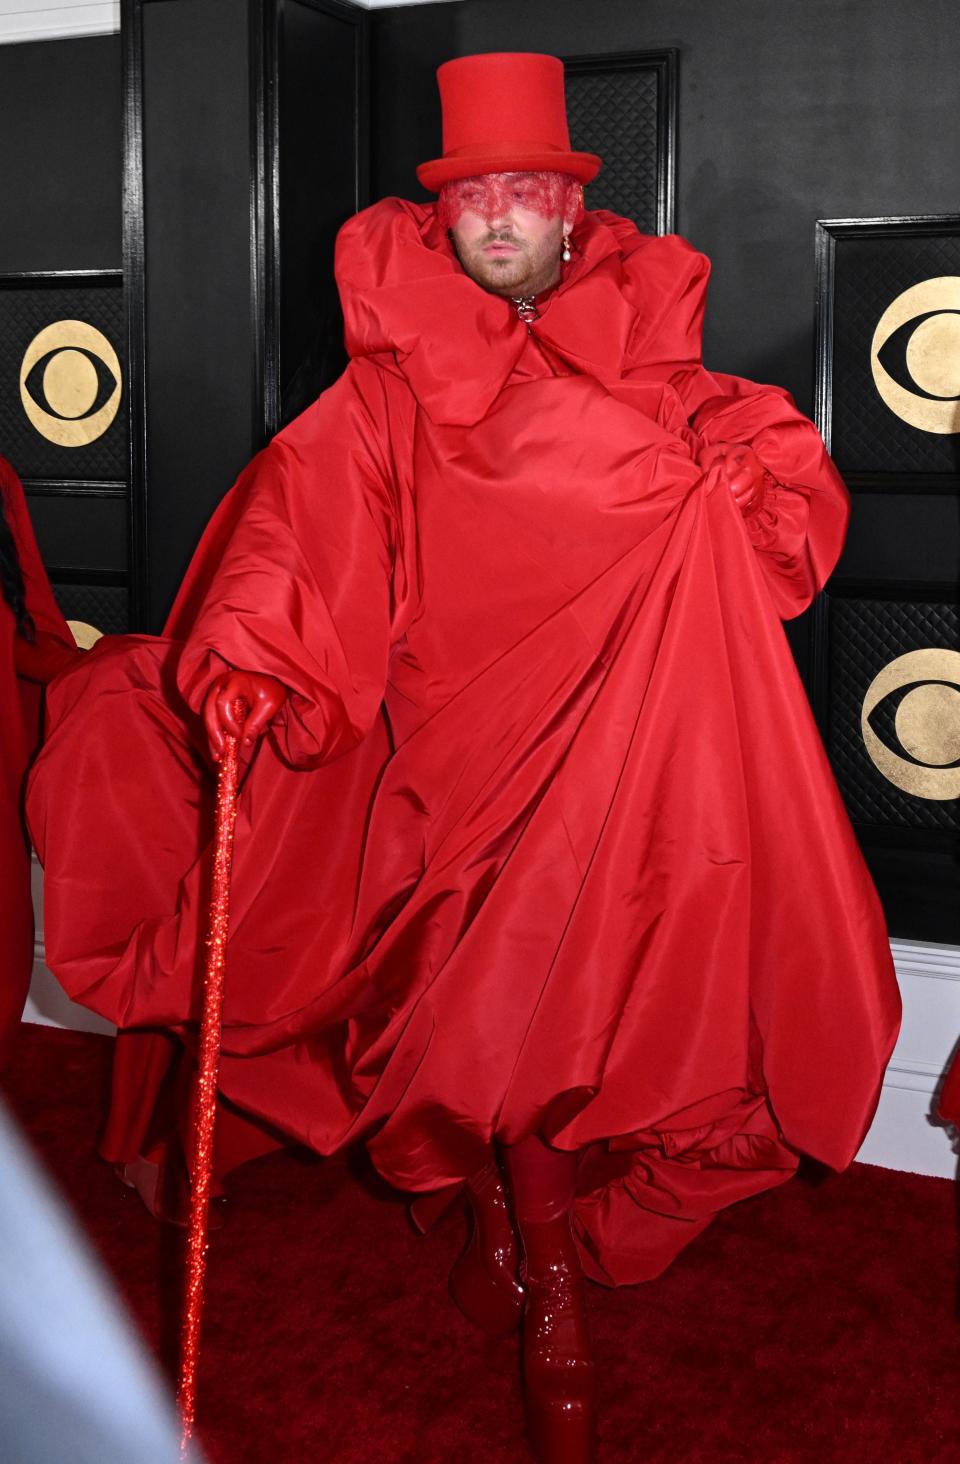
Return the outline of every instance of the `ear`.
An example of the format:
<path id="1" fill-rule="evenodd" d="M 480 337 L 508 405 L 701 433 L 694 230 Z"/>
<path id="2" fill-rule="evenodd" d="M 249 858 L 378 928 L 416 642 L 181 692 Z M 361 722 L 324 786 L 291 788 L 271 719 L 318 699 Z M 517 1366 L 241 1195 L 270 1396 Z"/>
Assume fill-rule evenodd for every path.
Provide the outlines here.
<path id="1" fill-rule="evenodd" d="M 571 182 L 568 189 L 566 202 L 564 210 L 564 229 L 567 234 L 571 231 L 583 212 L 584 205 L 583 188 L 579 182 Z"/>

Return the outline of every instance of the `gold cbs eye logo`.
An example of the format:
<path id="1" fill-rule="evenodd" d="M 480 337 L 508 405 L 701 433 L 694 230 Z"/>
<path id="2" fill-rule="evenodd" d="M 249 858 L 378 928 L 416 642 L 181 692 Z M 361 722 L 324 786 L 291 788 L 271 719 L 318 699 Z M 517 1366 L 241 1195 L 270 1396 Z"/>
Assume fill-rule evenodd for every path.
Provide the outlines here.
<path id="1" fill-rule="evenodd" d="M 936 434 L 960 434 L 960 276 L 942 276 L 925 280 L 900 293 L 884 311 L 875 329 L 871 345 L 870 362 L 874 383 L 885 405 L 903 421 L 923 431 Z"/>
<path id="2" fill-rule="evenodd" d="M 21 401 L 29 421 L 43 437 L 61 447 L 76 448 L 91 444 L 106 432 L 116 417 L 122 390 L 122 373 L 114 347 L 100 331 L 82 320 L 60 320 L 42 329 L 30 343 L 21 362 L 19 381 Z"/>
<path id="3" fill-rule="evenodd" d="M 960 652 L 927 647 L 899 656 L 882 668 L 869 687 L 862 706 L 861 729 L 867 753 L 882 775 L 897 787 L 917 797 L 932 800 L 948 800 L 960 796 Z M 893 722 L 896 737 L 907 756 L 902 756 L 881 739 L 870 718 L 885 698 L 906 689 L 897 706 Z"/>

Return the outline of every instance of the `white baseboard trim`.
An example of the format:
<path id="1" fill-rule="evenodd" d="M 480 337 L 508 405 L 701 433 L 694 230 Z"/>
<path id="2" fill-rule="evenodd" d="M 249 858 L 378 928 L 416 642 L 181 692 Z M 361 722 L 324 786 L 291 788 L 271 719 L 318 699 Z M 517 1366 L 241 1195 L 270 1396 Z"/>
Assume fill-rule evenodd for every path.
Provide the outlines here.
<path id="1" fill-rule="evenodd" d="M 902 977 L 915 973 L 931 979 L 960 980 L 960 946 L 946 945 L 916 940 L 892 938 L 890 944 L 898 976 Z"/>
<path id="2" fill-rule="evenodd" d="M 958 1158 L 951 1130 L 931 1118 L 931 1094 L 885 1083 L 873 1124 L 857 1156 L 858 1161 L 892 1169 L 947 1179 L 956 1178 L 958 1171 Z"/>
<path id="3" fill-rule="evenodd" d="M 955 1178 L 958 1167 L 955 1133 L 933 1116 L 938 1087 L 960 1036 L 960 947 L 894 938 L 891 947 L 903 999 L 904 1014 L 900 1037 L 887 1069 L 876 1116 L 857 1158 L 884 1167 L 945 1178 Z"/>
<path id="4" fill-rule="evenodd" d="M 114 1026 L 98 1015 L 70 1000 L 44 963 L 42 949 L 35 956 L 30 990 L 22 1019 L 25 1022 L 77 1031 L 101 1033 L 108 1035 L 115 1033 Z"/>
<path id="5" fill-rule="evenodd" d="M 43 937 L 43 873 L 35 854 L 32 858 L 31 877 L 36 932 L 31 985 L 22 1021 L 72 1030 L 112 1034 L 117 1029 L 102 1017 L 71 1001 L 46 965 Z"/>
<path id="6" fill-rule="evenodd" d="M 73 38 L 118 32 L 120 28 L 120 0 L 60 0 L 54 4 L 47 0 L 0 0 L 0 44 Z"/>

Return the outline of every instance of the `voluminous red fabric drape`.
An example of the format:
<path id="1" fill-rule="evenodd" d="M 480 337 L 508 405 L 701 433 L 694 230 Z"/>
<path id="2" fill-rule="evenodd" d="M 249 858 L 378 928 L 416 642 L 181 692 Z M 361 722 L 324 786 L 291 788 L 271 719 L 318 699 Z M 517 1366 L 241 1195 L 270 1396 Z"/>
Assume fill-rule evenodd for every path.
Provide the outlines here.
<path id="1" fill-rule="evenodd" d="M 23 575 L 26 607 L 34 622 L 36 637 L 31 646 L 18 633 L 14 615 L 5 598 L 0 594 L 0 951 L 0 1068 L 5 1063 L 24 1005 L 32 973 L 34 928 L 30 881 L 30 855 L 22 814 L 23 783 L 28 763 L 39 741 L 40 686 L 65 665 L 75 651 L 74 641 L 57 605 L 39 555 L 20 480 L 10 463 L 0 456 L 0 489 L 5 517 L 13 538 Z"/>
<path id="2" fill-rule="evenodd" d="M 847 496 L 815 430 L 782 391 L 705 371 L 699 357 L 707 262 L 679 238 L 647 238 L 613 215 L 588 212 L 577 227 L 575 257 L 532 328 L 463 275 L 430 209 L 388 199 L 342 231 L 337 260 L 352 362 L 344 377 L 252 463 L 211 521 L 162 640 L 134 639 L 93 652 L 51 697 L 51 736 L 33 777 L 30 819 L 47 867 L 48 959 L 71 994 L 127 1028 L 167 1027 L 190 1041 L 196 1015 L 212 786 L 196 713 L 212 677 L 228 663 L 277 675 L 293 694 L 248 771 L 237 828 L 221 1087 L 235 1110 L 325 1152 L 363 1136 L 379 1169 L 400 1188 L 429 1191 L 472 1173 L 493 1137 L 510 1144 L 535 1131 L 557 1146 L 582 1149 L 576 1224 L 589 1273 L 612 1284 L 652 1276 L 726 1204 L 788 1178 L 803 1151 L 839 1168 L 853 1157 L 871 1116 L 900 1013 L 881 911 L 845 815 L 779 621 L 804 609 L 833 566 L 846 528 Z M 700 444 L 751 442 L 773 479 L 762 510 L 746 518 L 694 461 Z M 137 1083 L 140 1060 L 126 1063 L 110 1126 L 115 1148 L 143 1136 L 157 1080 Z"/>

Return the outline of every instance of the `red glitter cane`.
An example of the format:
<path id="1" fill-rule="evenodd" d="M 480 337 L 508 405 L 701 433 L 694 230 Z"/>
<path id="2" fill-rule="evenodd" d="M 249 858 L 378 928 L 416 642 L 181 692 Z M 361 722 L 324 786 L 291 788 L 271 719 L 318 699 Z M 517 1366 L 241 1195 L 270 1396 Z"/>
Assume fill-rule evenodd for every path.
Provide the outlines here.
<path id="1" fill-rule="evenodd" d="M 186 1262 L 186 1289 L 182 1327 L 178 1401 L 182 1423 L 181 1457 L 186 1459 L 195 1421 L 197 1374 L 207 1250 L 208 1217 L 221 1034 L 221 1021 L 226 944 L 228 939 L 230 882 L 238 782 L 237 739 L 227 735 L 218 773 L 213 874 L 209 916 L 204 993 L 198 1059 L 197 1095 L 191 1175 L 192 1179 Z M 246 708 L 240 700 L 233 706 L 238 722 L 243 720 Z"/>

